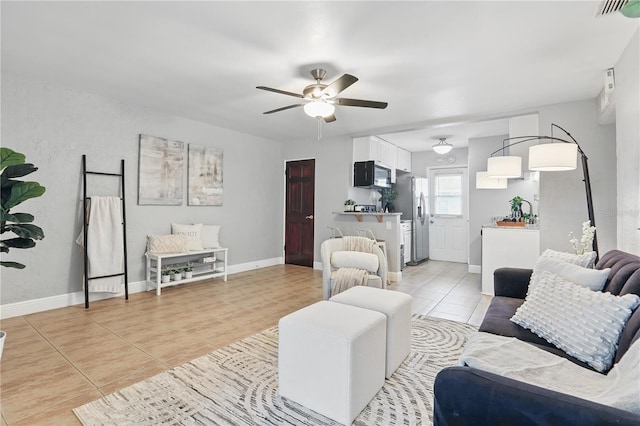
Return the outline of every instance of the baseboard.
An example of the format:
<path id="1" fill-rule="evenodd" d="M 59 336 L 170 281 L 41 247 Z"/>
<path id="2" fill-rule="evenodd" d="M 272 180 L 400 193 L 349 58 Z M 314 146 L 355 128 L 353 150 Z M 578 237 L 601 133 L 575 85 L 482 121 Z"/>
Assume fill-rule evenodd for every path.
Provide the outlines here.
<path id="1" fill-rule="evenodd" d="M 481 272 L 481 266 L 479 265 L 473 265 L 469 264 L 468 268 L 468 272 L 471 273 L 480 274 Z"/>
<path id="2" fill-rule="evenodd" d="M 259 260 L 253 262 L 249 262 L 240 264 L 230 265 L 228 267 L 228 274 L 233 274 L 267 267 L 282 264 L 284 264 L 284 258 L 282 257 L 275 258 Z"/>
<path id="3" fill-rule="evenodd" d="M 6 304 L 0 306 L 0 319 L 4 319 L 76 305 L 84 304 L 84 291 L 82 291 L 54 296 Z M 228 266 L 228 275 L 285 263 L 282 257 L 277 258 L 267 259 Z M 90 293 L 90 303 L 96 301 L 111 298 L 124 297 L 124 286 L 119 294 L 111 293 Z M 129 282 L 129 294 L 149 291 L 151 288 L 147 287 L 146 281 Z"/>

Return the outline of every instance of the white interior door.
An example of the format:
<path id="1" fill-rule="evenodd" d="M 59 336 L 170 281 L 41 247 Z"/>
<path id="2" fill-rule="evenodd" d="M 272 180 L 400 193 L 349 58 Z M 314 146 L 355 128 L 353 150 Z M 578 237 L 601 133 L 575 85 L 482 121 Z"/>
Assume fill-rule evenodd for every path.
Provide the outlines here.
<path id="1" fill-rule="evenodd" d="M 433 169 L 429 170 L 430 194 L 430 217 L 429 242 L 430 258 L 434 260 L 468 263 L 468 219 L 467 168 L 457 168 L 445 168 Z"/>

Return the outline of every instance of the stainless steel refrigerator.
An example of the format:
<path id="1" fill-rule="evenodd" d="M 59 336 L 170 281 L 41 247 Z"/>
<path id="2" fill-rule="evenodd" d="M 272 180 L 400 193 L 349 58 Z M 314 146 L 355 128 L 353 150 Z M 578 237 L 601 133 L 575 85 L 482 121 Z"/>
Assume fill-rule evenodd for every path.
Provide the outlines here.
<path id="1" fill-rule="evenodd" d="M 429 190 L 428 179 L 414 176 L 403 176 L 398 178 L 394 187 L 398 193 L 397 200 L 393 203 L 397 212 L 402 212 L 401 220 L 412 220 L 411 259 L 406 263 L 409 265 L 416 265 L 428 259 L 429 255 L 429 229 L 428 196 Z"/>

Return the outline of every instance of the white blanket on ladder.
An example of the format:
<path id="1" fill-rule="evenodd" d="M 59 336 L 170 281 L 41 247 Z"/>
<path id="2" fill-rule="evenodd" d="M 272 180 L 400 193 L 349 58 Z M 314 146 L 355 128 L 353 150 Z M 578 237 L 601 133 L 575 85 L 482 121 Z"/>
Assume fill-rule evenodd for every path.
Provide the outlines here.
<path id="1" fill-rule="evenodd" d="M 120 198 L 111 196 L 107 197 L 95 196 L 89 200 L 88 228 L 87 235 L 88 277 L 92 277 L 124 273 L 124 248 L 122 203 Z M 89 292 L 101 292 L 120 293 L 124 284 L 124 275 L 119 276 L 89 280 Z M 76 242 L 83 246 L 83 233 L 81 233 Z"/>

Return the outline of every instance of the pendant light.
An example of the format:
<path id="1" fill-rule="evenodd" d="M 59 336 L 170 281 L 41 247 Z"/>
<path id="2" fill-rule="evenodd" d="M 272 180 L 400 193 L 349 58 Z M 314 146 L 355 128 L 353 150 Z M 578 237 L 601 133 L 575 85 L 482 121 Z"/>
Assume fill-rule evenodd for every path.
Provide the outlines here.
<path id="1" fill-rule="evenodd" d="M 439 143 L 433 145 L 433 150 L 437 153 L 442 155 L 447 153 L 452 150 L 453 146 L 450 144 L 446 142 L 446 138 L 442 137 L 443 138 L 439 138 Z"/>

